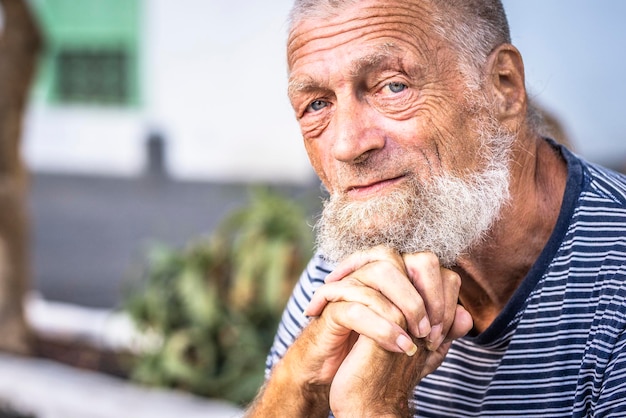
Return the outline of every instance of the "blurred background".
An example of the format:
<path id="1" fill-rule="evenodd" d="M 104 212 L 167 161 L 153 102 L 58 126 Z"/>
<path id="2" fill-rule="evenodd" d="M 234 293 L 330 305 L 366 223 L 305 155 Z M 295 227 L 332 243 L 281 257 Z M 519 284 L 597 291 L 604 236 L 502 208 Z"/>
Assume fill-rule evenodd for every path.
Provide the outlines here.
<path id="1" fill-rule="evenodd" d="M 310 186 L 314 182 L 285 93 L 284 22 L 290 1 L 263 2 L 186 0 L 182 2 L 126 0 L 40 0 L 31 2 L 45 35 L 46 43 L 25 124 L 23 147 L 26 164 L 35 174 L 33 182 L 35 284 L 45 297 L 101 307 L 114 307 L 119 302 L 120 284 L 145 240 L 163 240 L 179 244 L 198 234 L 208 232 L 227 211 L 242 203 L 249 182 Z"/>
<path id="2" fill-rule="evenodd" d="M 302 204 L 308 224 L 319 206 L 319 182 L 310 168 L 286 94 L 286 67 L 285 60 L 286 18 L 291 0 L 256 2 L 242 0 L 25 0 L 32 14 L 41 42 L 23 116 L 17 152 L 22 156 L 25 175 L 28 273 L 27 294 L 35 300 L 101 311 L 119 309 L 126 301 L 130 279 L 140 275 L 150 243 L 164 243 L 176 249 L 214 231 L 226 215 L 248 203 L 252 185 L 268 185 Z M 527 82 L 533 100 L 560 123 L 575 152 L 588 159 L 622 171 L 626 169 L 626 120 L 622 108 L 626 84 L 620 76 L 626 72 L 626 25 L 626 2 L 577 0 L 504 0 L 515 44 L 525 58 Z M 18 0 L 0 1 L 0 41 L 8 32 L 7 5 Z M 45 310 L 49 324 L 54 316 Z"/>
<path id="3" fill-rule="evenodd" d="M 119 302 L 120 284 L 144 240 L 161 239 L 179 244 L 199 233 L 208 232 L 229 209 L 241 203 L 242 184 L 266 182 L 316 187 L 286 95 L 285 42 L 285 20 L 291 1 L 253 2 L 246 0 L 29 0 L 46 40 L 25 120 L 22 148 L 27 167 L 33 174 L 32 188 L 34 285 L 45 297 L 101 307 L 113 307 Z M 621 20 L 626 14 L 626 3 L 616 0 L 597 3 L 584 0 L 504 0 L 515 42 L 525 58 L 528 86 L 535 101 L 559 119 L 576 151 L 591 160 L 622 170 L 626 161 L 626 122 L 622 106 L 626 85 L 619 75 L 626 73 L 626 29 Z M 145 182 L 145 177 L 157 175 L 169 182 Z"/>

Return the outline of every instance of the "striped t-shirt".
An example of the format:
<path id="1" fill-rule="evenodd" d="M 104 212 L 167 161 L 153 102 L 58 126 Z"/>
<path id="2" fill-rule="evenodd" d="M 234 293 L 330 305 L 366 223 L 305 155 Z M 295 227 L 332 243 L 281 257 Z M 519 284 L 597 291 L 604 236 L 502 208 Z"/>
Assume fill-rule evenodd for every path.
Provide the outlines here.
<path id="1" fill-rule="evenodd" d="M 418 417 L 607 417 L 626 416 L 626 177 L 586 162 L 562 148 L 562 153 L 568 164 L 568 180 L 561 210 L 554 230 L 547 244 L 517 291 L 490 327 L 478 336 L 468 336 L 455 341 L 441 366 L 421 381 L 415 389 L 412 402 Z M 314 291 L 333 268 L 316 254 L 301 277 L 286 308 L 268 359 L 267 372 L 280 359 L 308 321 L 302 314 Z"/>

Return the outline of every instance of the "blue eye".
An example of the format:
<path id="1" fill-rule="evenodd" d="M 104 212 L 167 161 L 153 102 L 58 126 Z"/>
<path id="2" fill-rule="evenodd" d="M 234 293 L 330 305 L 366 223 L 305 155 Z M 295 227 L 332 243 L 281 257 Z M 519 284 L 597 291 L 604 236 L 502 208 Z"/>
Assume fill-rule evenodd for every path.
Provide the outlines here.
<path id="1" fill-rule="evenodd" d="M 310 111 L 315 112 L 320 110 L 326 107 L 329 104 L 325 101 L 321 100 L 314 100 L 316 101 L 311 102 L 307 108 L 307 111 L 312 112 Z"/>
<path id="2" fill-rule="evenodd" d="M 408 87 L 404 84 L 399 82 L 392 82 L 388 84 L 388 86 L 389 90 L 393 93 L 399 93 L 406 89 Z"/>

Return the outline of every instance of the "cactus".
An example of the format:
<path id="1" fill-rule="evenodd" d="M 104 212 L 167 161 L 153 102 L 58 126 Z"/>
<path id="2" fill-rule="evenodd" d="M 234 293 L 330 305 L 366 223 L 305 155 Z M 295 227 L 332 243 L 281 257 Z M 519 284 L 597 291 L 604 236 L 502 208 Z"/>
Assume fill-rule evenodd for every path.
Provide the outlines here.
<path id="1" fill-rule="evenodd" d="M 138 327 L 148 333 L 160 335 L 162 343 L 156 349 L 139 354 L 131 372 L 132 379 L 146 384 L 179 388 L 204 396 L 224 399 L 243 405 L 250 401 L 262 382 L 265 359 L 276 327 L 289 294 L 312 251 L 312 230 L 307 225 L 303 209 L 293 201 L 267 189 L 257 189 L 252 195 L 249 204 L 223 220 L 211 235 L 195 240 L 182 249 L 169 248 L 162 245 L 155 246 L 148 255 L 144 281 L 132 291 L 125 308 Z"/>

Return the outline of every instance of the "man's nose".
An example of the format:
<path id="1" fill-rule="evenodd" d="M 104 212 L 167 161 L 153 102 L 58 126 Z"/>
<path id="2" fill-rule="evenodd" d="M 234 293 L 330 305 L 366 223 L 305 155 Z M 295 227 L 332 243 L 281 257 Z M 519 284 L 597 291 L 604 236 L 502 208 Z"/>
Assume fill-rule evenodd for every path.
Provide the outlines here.
<path id="1" fill-rule="evenodd" d="M 348 163 L 356 163 L 361 161 L 369 154 L 373 151 L 384 148 L 385 142 L 385 138 L 381 127 L 376 126 L 376 118 L 375 111 L 366 102 L 355 97 L 351 97 L 337 103 L 337 107 L 334 114 L 333 121 L 334 140 L 332 148 L 333 155 L 336 160 Z"/>

